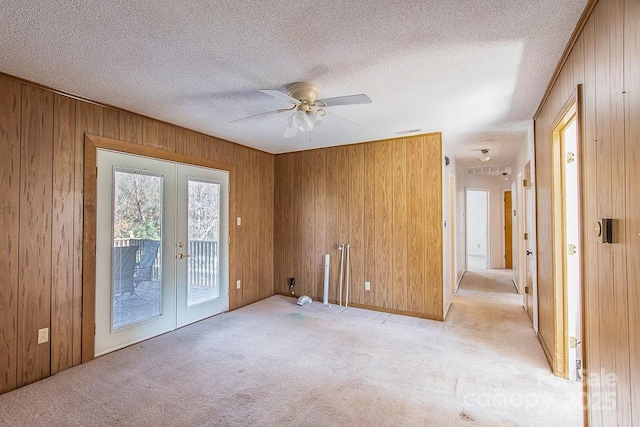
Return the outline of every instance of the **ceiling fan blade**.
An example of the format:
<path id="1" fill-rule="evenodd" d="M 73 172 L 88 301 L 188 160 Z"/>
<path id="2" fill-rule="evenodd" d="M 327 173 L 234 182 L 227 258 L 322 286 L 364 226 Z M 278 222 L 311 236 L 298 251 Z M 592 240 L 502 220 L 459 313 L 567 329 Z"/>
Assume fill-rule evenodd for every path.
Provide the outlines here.
<path id="1" fill-rule="evenodd" d="M 230 123 L 235 123 L 244 121 L 263 116 L 279 113 L 289 111 L 296 107 L 292 107 L 294 108 L 281 109 L 265 112 L 242 118 L 231 121 Z"/>
<path id="2" fill-rule="evenodd" d="M 357 104 L 364 104 L 373 103 L 370 97 L 365 94 L 359 94 L 355 95 L 342 96 L 338 97 L 327 98 L 316 100 L 316 103 L 322 103 L 326 106 L 352 105 Z"/>
<path id="3" fill-rule="evenodd" d="M 287 102 L 292 103 L 297 105 L 299 102 L 298 100 L 282 92 L 276 90 L 272 90 L 268 89 L 269 90 L 258 90 L 263 93 L 282 100 Z"/>
<path id="4" fill-rule="evenodd" d="M 287 126 L 284 133 L 283 137 L 286 138 L 290 138 L 294 137 L 297 133 L 298 132 L 294 129 L 291 129 L 291 128 Z"/>
<path id="5" fill-rule="evenodd" d="M 334 111 L 327 112 L 327 117 L 333 117 L 334 121 L 339 122 L 345 127 L 352 130 L 357 130 L 363 127 L 363 123 L 357 121 L 348 117 L 338 114 Z"/>

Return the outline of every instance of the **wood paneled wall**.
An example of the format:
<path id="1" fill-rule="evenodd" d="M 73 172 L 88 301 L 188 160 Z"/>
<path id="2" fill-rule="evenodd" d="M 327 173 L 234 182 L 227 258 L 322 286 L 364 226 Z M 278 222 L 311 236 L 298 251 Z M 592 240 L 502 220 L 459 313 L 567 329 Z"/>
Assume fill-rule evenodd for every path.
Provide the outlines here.
<path id="1" fill-rule="evenodd" d="M 351 267 L 350 304 L 441 320 L 443 315 L 442 254 L 442 143 L 440 133 L 390 140 L 277 155 L 275 169 L 275 288 L 278 293 L 289 294 L 289 278 L 296 277 L 296 294 L 321 299 L 323 292 L 324 254 L 330 254 L 330 300 L 337 301 L 340 254 L 338 243 L 350 243 Z M 364 281 L 371 282 L 371 291 L 364 291 Z"/>
<path id="2" fill-rule="evenodd" d="M 555 284 L 552 279 L 552 219 L 551 204 L 552 172 L 551 156 L 552 150 L 551 125 L 579 83 L 583 86 L 581 162 L 582 169 L 583 297 L 585 370 L 587 374 L 604 374 L 615 375 L 615 381 L 586 381 L 591 404 L 588 413 L 588 425 L 640 425 L 640 317 L 637 310 L 640 305 L 640 201 L 640 175 L 637 170 L 640 160 L 640 7 L 639 0 L 599 0 L 585 24 L 546 100 L 535 118 L 538 222 L 538 286 L 540 310 L 540 338 L 554 355 L 553 293 Z M 615 218 L 615 244 L 600 244 L 593 231 L 596 219 L 604 217 Z M 615 407 L 602 408 L 597 403 L 612 396 Z"/>
<path id="3" fill-rule="evenodd" d="M 230 308 L 234 309 L 273 295 L 274 155 L 255 150 L 131 113 L 75 99 L 4 75 L 0 77 L 0 273 L 0 394 L 81 363 L 82 317 L 82 265 L 84 137 L 86 133 L 182 154 L 233 164 L 236 169 L 236 182 L 232 190 L 236 201 L 236 212 L 230 212 L 230 224 L 234 227 L 236 215 L 242 217 L 242 225 L 236 228 L 236 241 L 232 243 L 230 258 Z M 50 328 L 50 343 L 37 345 L 37 331 L 42 328 Z M 236 289 L 235 280 L 242 280 L 241 289 Z"/>

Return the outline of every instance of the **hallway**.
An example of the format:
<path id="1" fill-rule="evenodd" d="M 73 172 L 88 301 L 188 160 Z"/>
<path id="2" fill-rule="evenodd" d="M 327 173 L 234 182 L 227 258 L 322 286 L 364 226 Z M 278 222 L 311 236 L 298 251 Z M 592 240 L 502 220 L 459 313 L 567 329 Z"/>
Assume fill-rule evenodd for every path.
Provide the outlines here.
<path id="1" fill-rule="evenodd" d="M 495 270 L 466 271 L 457 294 L 453 295 L 453 304 L 446 322 L 452 333 L 461 334 L 473 342 L 472 348 L 461 348 L 454 358 L 475 361 L 474 369 L 479 377 L 486 379 L 491 378 L 487 383 L 486 393 L 472 401 L 480 406 L 486 406 L 496 411 L 512 410 L 524 400 L 523 408 L 532 418 L 529 425 L 549 425 L 582 426 L 581 384 L 570 382 L 552 375 L 540 344 L 532 328 L 529 318 L 523 308 L 523 296 L 517 293 L 511 278 L 512 270 Z"/>

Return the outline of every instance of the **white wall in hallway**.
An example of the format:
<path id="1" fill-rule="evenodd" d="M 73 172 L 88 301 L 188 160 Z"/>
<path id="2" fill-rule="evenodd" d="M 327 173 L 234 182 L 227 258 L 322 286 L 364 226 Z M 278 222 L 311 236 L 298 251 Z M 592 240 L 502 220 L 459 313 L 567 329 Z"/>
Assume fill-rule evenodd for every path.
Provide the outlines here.
<path id="1" fill-rule="evenodd" d="M 485 189 L 490 190 L 489 211 L 489 248 L 490 268 L 503 268 L 503 239 L 502 230 L 503 226 L 502 221 L 502 190 L 510 190 L 511 185 L 509 181 L 503 181 L 500 176 L 480 175 L 464 175 L 464 188 Z"/>
<path id="2" fill-rule="evenodd" d="M 488 255 L 488 207 L 490 192 L 486 190 L 475 190 L 467 189 L 467 255 L 485 257 Z"/>

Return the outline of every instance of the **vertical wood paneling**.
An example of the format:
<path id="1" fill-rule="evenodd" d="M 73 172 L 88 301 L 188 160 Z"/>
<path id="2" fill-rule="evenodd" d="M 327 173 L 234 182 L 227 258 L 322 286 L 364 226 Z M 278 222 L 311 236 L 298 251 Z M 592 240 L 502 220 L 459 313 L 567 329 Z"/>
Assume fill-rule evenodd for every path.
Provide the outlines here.
<path id="1" fill-rule="evenodd" d="M 51 299 L 51 271 L 52 249 L 51 244 L 52 218 L 53 96 L 51 92 L 28 85 L 23 85 L 22 92 L 21 169 L 21 178 L 19 260 L 19 293 L 18 326 L 19 339 L 18 354 L 18 387 L 46 377 L 50 374 L 50 343 L 37 344 L 38 329 L 50 327 Z"/>
<path id="2" fill-rule="evenodd" d="M 325 155 L 326 160 L 325 183 L 325 205 L 326 211 L 324 215 L 326 223 L 325 230 L 325 241 L 327 253 L 330 253 L 330 276 L 329 299 L 333 301 L 338 301 L 338 285 L 340 254 L 337 247 L 341 240 L 338 224 L 338 211 L 339 207 L 338 188 L 338 172 L 337 167 L 338 149 L 334 147 L 327 149 Z M 276 186 L 276 193 L 280 193 L 280 189 Z M 286 208 L 290 210 L 290 205 Z M 276 230 L 281 230 L 277 227 Z M 280 232 L 276 231 L 277 235 Z"/>
<path id="3" fill-rule="evenodd" d="M 159 124 L 156 120 L 145 118 L 142 125 L 143 145 L 156 148 L 160 148 L 159 139 Z"/>
<path id="4" fill-rule="evenodd" d="M 406 166 L 407 160 L 406 139 L 399 139 L 393 143 L 393 147 L 392 151 L 393 161 L 392 171 L 393 175 L 393 189 L 392 193 L 393 199 L 392 244 L 393 286 L 393 306 L 402 311 L 408 311 L 407 293 L 408 287 L 407 250 L 408 245 L 407 208 L 407 170 Z"/>
<path id="5" fill-rule="evenodd" d="M 350 243 L 351 272 L 349 300 L 352 304 L 442 320 L 442 191 L 442 158 L 440 133 L 403 139 L 397 139 L 278 155 L 276 159 L 276 209 L 293 216 L 291 221 L 275 218 L 276 245 L 275 264 L 278 270 L 288 260 L 292 260 L 294 274 L 298 282 L 297 295 L 306 294 L 318 299 L 322 299 L 323 254 L 331 254 L 330 287 L 330 300 L 339 301 L 339 272 L 341 252 L 337 248 L 339 243 Z M 293 165 L 292 185 L 287 184 L 287 165 Z M 371 291 L 364 291 L 364 281 L 371 282 Z M 284 286 L 275 288 L 279 293 L 289 289 Z M 288 233 L 293 243 L 285 245 Z"/>
<path id="6" fill-rule="evenodd" d="M 598 217 L 613 218 L 613 212 L 611 188 L 612 174 L 612 162 L 611 112 L 609 83 L 611 78 L 610 65 L 609 35 L 611 28 L 607 6 L 604 2 L 598 4 L 594 11 L 595 26 L 596 104 L 596 140 L 598 167 L 596 171 L 597 207 Z M 615 344 L 615 316 L 604 315 L 600 320 L 601 368 L 608 372 L 615 372 L 615 355 L 613 351 Z M 598 245 L 598 278 L 600 282 L 605 277 L 613 278 L 613 257 L 611 245 Z M 599 288 L 599 299 L 603 313 L 613 309 L 615 300 L 614 283 Z M 602 411 L 603 425 L 615 425 L 617 416 L 614 410 Z M 616 391 L 605 384 L 600 384 L 602 396 Z"/>
<path id="7" fill-rule="evenodd" d="M 425 281 L 431 279 L 426 277 L 423 268 L 425 261 L 425 241 L 426 213 L 424 182 L 424 145 L 418 139 L 408 139 L 407 148 L 408 210 L 408 230 L 412 230 L 408 235 L 408 305 L 409 311 L 421 313 L 426 312 L 425 295 Z"/>
<path id="8" fill-rule="evenodd" d="M 144 137 L 144 131 L 143 124 L 144 120 L 141 116 L 127 112 L 123 112 L 119 121 L 119 140 L 126 142 L 137 144 L 142 144 Z"/>
<path id="9" fill-rule="evenodd" d="M 596 76 L 595 53 L 595 31 L 594 20 L 590 19 L 586 24 L 583 31 L 584 45 L 584 56 L 583 124 L 584 134 L 582 140 L 583 144 L 582 195 L 582 201 L 583 216 L 585 220 L 582 228 L 585 244 L 583 249 L 584 257 L 583 285 L 584 291 L 584 346 L 585 362 L 584 366 L 587 372 L 599 372 L 601 368 L 599 320 L 601 317 L 599 300 L 598 263 L 593 261 L 598 258 L 598 239 L 592 232 L 592 227 L 598 217 L 596 202 L 597 198 L 597 191 L 594 172 L 597 168 L 596 106 L 595 85 Z M 602 425 L 602 416 L 598 407 L 593 407 L 590 414 L 589 425 L 596 427 Z M 587 386 L 597 388 L 594 383 Z"/>
<path id="10" fill-rule="evenodd" d="M 313 254 L 315 230 L 315 195 L 313 192 L 313 182 L 311 158 L 300 153 L 300 160 L 297 164 L 298 168 L 296 173 L 300 175 L 301 188 L 301 193 L 297 199 L 297 205 L 301 207 L 298 219 L 298 224 L 302 226 L 296 229 L 296 239 L 300 241 L 300 251 L 297 255 L 298 263 L 298 273 L 301 283 L 297 285 L 299 295 L 314 295 L 314 291 L 315 287 L 314 282 L 315 277 L 314 270 L 315 263 Z M 307 200 L 303 195 L 308 193 L 312 197 Z"/>
<path id="11" fill-rule="evenodd" d="M 376 261 L 377 257 L 375 241 L 376 240 L 375 229 L 375 193 L 376 189 L 375 158 L 374 144 L 365 144 L 364 149 L 365 178 L 364 181 L 364 251 L 366 255 L 364 267 L 365 280 L 370 281 L 371 285 L 371 290 L 364 293 L 364 304 L 370 306 L 375 306 L 376 300 L 375 294 L 378 286 L 375 275 L 376 273 Z"/>
<path id="12" fill-rule="evenodd" d="M 425 311 L 434 318 L 443 317 L 443 270 L 443 252 L 442 237 L 443 233 L 442 224 L 443 219 L 442 210 L 442 144 L 440 135 L 428 135 L 425 142 L 424 159 L 426 165 L 424 169 L 425 177 L 423 189 L 426 201 L 425 214 L 426 229 L 425 236 L 425 270 L 428 292 L 425 293 Z"/>
<path id="13" fill-rule="evenodd" d="M 263 266 L 263 270 L 260 279 L 260 284 L 262 291 L 260 298 L 267 298 L 275 293 L 273 277 L 274 265 L 273 247 L 274 243 L 274 181 L 274 156 L 266 153 L 261 153 L 261 162 L 260 179 L 263 184 L 261 195 L 261 203 L 256 209 L 262 220 L 258 233 L 262 236 L 262 244 L 261 251 L 259 256 Z"/>
<path id="14" fill-rule="evenodd" d="M 165 150 L 165 151 L 176 152 L 175 136 L 176 132 L 176 127 L 164 122 L 158 122 L 158 138 L 157 142 L 158 144 L 158 148 Z"/>
<path id="15" fill-rule="evenodd" d="M 236 197 L 236 210 L 235 215 L 241 218 L 241 225 L 236 227 L 235 260 L 236 258 L 235 271 L 236 280 L 241 280 L 241 288 L 236 290 L 236 286 L 230 286 L 230 305 L 231 309 L 240 307 L 244 305 L 244 296 L 245 290 L 249 285 L 248 281 L 249 277 L 248 273 L 244 267 L 247 261 L 248 253 L 247 241 L 249 224 L 245 215 L 245 207 L 247 204 L 246 185 L 245 183 L 248 179 L 248 153 L 238 147 L 234 152 L 234 163 L 238 165 L 235 185 L 235 189 L 232 189 Z M 237 224 L 233 218 L 232 222 Z"/>
<path id="16" fill-rule="evenodd" d="M 95 307 L 95 292 L 91 294 L 83 294 L 82 278 L 86 274 L 90 277 L 95 277 L 95 270 L 86 270 L 83 264 L 84 230 L 83 226 L 84 218 L 84 159 L 84 143 L 85 133 L 99 135 L 103 133 L 104 108 L 96 105 L 77 101 L 76 106 L 75 159 L 75 193 L 74 230 L 75 240 L 74 249 L 76 257 L 74 276 L 74 346 L 73 351 L 74 365 L 93 359 L 93 346 L 84 344 L 94 342 L 94 331 L 90 324 L 93 323 Z M 90 212 L 89 215 L 95 215 L 95 212 Z M 90 347 L 91 351 L 83 350 Z"/>
<path id="17" fill-rule="evenodd" d="M 312 286 L 313 291 L 312 295 L 322 298 L 324 286 L 324 260 L 328 247 L 325 240 L 326 232 L 326 151 L 322 150 L 313 150 L 311 153 L 311 161 L 313 182 L 314 202 L 314 231 L 313 270 L 314 274 Z"/>
<path id="18" fill-rule="evenodd" d="M 19 269 L 18 262 L 20 183 L 20 146 L 22 85 L 14 80 L 0 76 L 0 161 L 2 165 L 0 169 L 0 230 L 0 272 L 0 341 L 0 393 L 15 389 L 17 385 L 18 311 L 18 285 Z"/>
<path id="19" fill-rule="evenodd" d="M 278 270 L 276 275 L 274 284 L 276 292 L 284 293 L 288 293 L 288 279 L 293 276 L 293 261 L 291 256 L 283 256 L 279 254 L 289 253 L 293 244 L 293 201 L 292 196 L 293 192 L 292 159 L 291 155 L 283 156 L 276 156 L 275 173 L 276 179 L 274 192 L 276 196 L 276 208 L 274 226 L 274 231 L 276 246 L 274 250 L 274 264 Z"/>
<path id="20" fill-rule="evenodd" d="M 174 148 L 176 153 L 186 154 L 188 150 L 189 138 L 189 130 L 182 128 L 174 128 Z"/>
<path id="21" fill-rule="evenodd" d="M 124 115 L 121 111 L 109 108 L 103 108 L 103 132 L 101 136 L 117 140 L 120 140 L 120 123 Z"/>
<path id="22" fill-rule="evenodd" d="M 338 242 L 350 243 L 349 228 L 349 166 L 348 147 L 342 146 L 336 147 L 337 153 L 336 165 L 337 205 L 337 220 Z M 345 270 L 344 268 L 345 277 L 343 303 L 346 296 L 346 252 L 345 255 Z M 350 248 L 350 258 L 358 257 L 359 255 L 354 248 Z M 337 248 L 337 244 L 334 246 Z"/>
<path id="23" fill-rule="evenodd" d="M 388 142 L 375 143 L 375 193 L 374 206 L 376 266 L 375 273 L 375 305 L 381 307 L 393 307 L 392 259 L 392 222 L 393 218 L 392 205 L 393 178 L 390 146 Z"/>
<path id="24" fill-rule="evenodd" d="M 74 330 L 73 320 L 74 298 L 74 242 L 75 172 L 75 113 L 76 103 L 73 99 L 55 94 L 54 99 L 53 173 L 52 238 L 52 250 L 53 260 L 52 271 L 51 324 L 50 339 L 52 348 L 51 353 L 51 370 L 53 374 L 73 366 Z"/>
<path id="25" fill-rule="evenodd" d="M 614 322 L 615 352 L 615 368 L 619 378 L 618 383 L 616 408 L 618 420 L 631 420 L 631 396 L 629 346 L 629 314 L 625 248 L 626 244 L 626 229 L 627 225 L 624 220 L 625 202 L 625 169 L 619 165 L 625 165 L 624 148 L 625 143 L 624 110 L 624 6 L 625 0 L 616 0 L 610 2 L 609 15 L 610 26 L 609 41 L 610 60 L 609 71 L 610 78 L 609 85 L 609 96 L 611 108 L 611 187 L 611 199 L 613 216 L 617 221 L 617 243 L 612 246 L 612 264 L 614 287 L 614 310 L 616 314 Z"/>
<path id="26" fill-rule="evenodd" d="M 260 232 L 259 223 L 259 215 L 258 204 L 259 200 L 260 178 L 259 152 L 255 150 L 249 150 L 250 161 L 249 162 L 249 180 L 244 182 L 249 184 L 247 190 L 248 205 L 246 210 L 246 214 L 249 219 L 249 236 L 259 236 Z M 249 245 L 248 260 L 254 261 L 245 264 L 243 268 L 249 272 L 249 280 L 248 293 L 242 296 L 244 297 L 249 296 L 250 299 L 244 298 L 244 303 L 247 304 L 254 302 L 260 299 L 260 285 L 258 280 L 259 258 L 259 246 L 260 238 L 254 238 L 252 242 L 249 237 L 248 247 Z"/>
<path id="27" fill-rule="evenodd" d="M 371 291 L 364 291 L 364 283 L 367 279 L 365 276 L 365 260 L 367 257 L 365 250 L 364 227 L 364 219 L 365 213 L 364 196 L 365 182 L 364 145 L 360 144 L 349 147 L 349 181 L 350 185 L 349 192 L 349 238 L 352 249 L 351 266 L 351 273 L 350 300 L 359 304 L 365 304 L 364 294 Z M 326 215 L 330 215 L 330 210 L 327 210 Z M 333 279 L 330 283 L 336 283 Z"/>
<path id="28" fill-rule="evenodd" d="M 640 202 L 638 198 L 640 191 L 640 127 L 640 28 L 640 0 L 626 0 L 625 5 L 624 39 L 625 77 L 624 81 L 625 99 L 625 130 L 626 135 L 625 148 L 626 216 L 625 221 L 627 226 L 625 244 L 627 274 L 625 279 L 628 285 L 629 297 L 628 301 L 629 313 L 630 371 L 632 414 L 630 425 L 640 425 L 640 309 L 640 287 L 638 283 L 640 276 Z"/>

